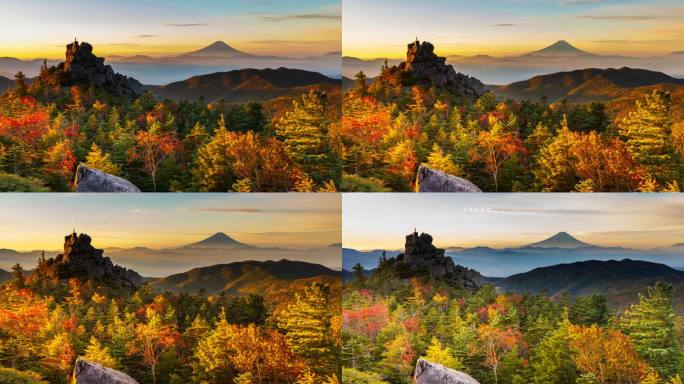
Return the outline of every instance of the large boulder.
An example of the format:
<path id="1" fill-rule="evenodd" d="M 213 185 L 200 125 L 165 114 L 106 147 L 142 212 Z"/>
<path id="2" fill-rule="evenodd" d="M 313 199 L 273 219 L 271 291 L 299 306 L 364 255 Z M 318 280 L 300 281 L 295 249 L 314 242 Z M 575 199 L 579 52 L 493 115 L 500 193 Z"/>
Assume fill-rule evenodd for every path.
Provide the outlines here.
<path id="1" fill-rule="evenodd" d="M 75 364 L 73 375 L 74 383 L 77 384 L 139 384 L 137 381 L 125 373 L 79 358 Z"/>
<path id="2" fill-rule="evenodd" d="M 399 254 L 396 258 L 396 261 L 403 266 L 403 269 L 408 270 L 411 275 L 426 275 L 432 278 L 443 280 L 454 287 L 471 290 L 478 290 L 482 285 L 483 278 L 480 273 L 474 270 L 455 264 L 452 258 L 445 256 L 445 250 L 436 247 L 432 244 L 433 240 L 432 236 L 426 233 L 418 234 L 415 230 L 413 233 L 406 236 L 405 248 L 404 253 Z"/>
<path id="3" fill-rule="evenodd" d="M 76 192 L 141 192 L 139 188 L 127 180 L 113 175 L 108 174 L 94 168 L 90 168 L 83 164 L 80 164 L 77 169 L 75 182 L 76 188 Z"/>
<path id="4" fill-rule="evenodd" d="M 465 373 L 448 368 L 436 363 L 420 358 L 417 362 L 414 376 L 415 384 L 481 384 L 469 375 Z"/>
<path id="5" fill-rule="evenodd" d="M 109 93 L 129 97 L 136 97 L 142 94 L 144 90 L 143 85 L 135 79 L 114 72 L 111 66 L 104 64 L 105 59 L 94 55 L 92 45 L 86 42 L 79 43 L 75 41 L 66 46 L 66 57 L 64 62 L 58 65 L 58 70 L 66 74 L 69 82 L 75 84 L 86 83 L 107 90 Z"/>
<path id="6" fill-rule="evenodd" d="M 416 192 L 482 192 L 481 189 L 471 182 L 462 178 L 448 174 L 440 170 L 434 169 L 423 164 L 419 167 L 416 179 Z"/>
<path id="7" fill-rule="evenodd" d="M 93 247 L 91 243 L 91 237 L 86 234 L 76 234 L 75 232 L 65 237 L 64 248 L 64 252 L 55 257 L 47 260 L 47 265 L 55 270 L 58 277 L 63 280 L 74 278 L 82 280 L 92 279 L 110 284 L 114 287 L 130 290 L 134 290 L 143 285 L 143 279 L 137 272 L 114 264 L 110 258 L 103 255 L 104 251 Z"/>
<path id="8" fill-rule="evenodd" d="M 433 86 L 460 94 L 471 99 L 477 99 L 486 92 L 486 87 L 480 80 L 457 72 L 452 65 L 446 64 L 446 58 L 438 56 L 434 53 L 434 47 L 431 43 L 416 41 L 408 44 L 406 61 L 390 68 L 385 68 L 379 77 L 380 83 L 397 84 L 404 86 L 411 86 L 415 84 L 427 86 Z"/>

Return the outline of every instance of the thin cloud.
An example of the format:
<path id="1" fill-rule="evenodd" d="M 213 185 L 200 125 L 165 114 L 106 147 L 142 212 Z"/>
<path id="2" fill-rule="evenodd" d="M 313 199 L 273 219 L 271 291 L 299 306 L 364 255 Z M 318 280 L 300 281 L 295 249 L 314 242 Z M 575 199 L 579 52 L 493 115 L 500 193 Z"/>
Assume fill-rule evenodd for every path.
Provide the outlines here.
<path id="1" fill-rule="evenodd" d="M 497 24 L 491 24 L 488 26 L 497 27 L 509 27 L 516 26 L 516 24 L 510 23 L 501 23 Z"/>
<path id="2" fill-rule="evenodd" d="M 202 26 L 206 26 L 209 24 L 201 23 L 188 23 L 184 24 L 174 23 L 167 23 L 169 24 L 165 24 L 165 26 L 180 27 L 193 27 Z"/>
<path id="3" fill-rule="evenodd" d="M 328 213 L 337 213 L 340 211 L 336 209 L 273 209 L 251 208 L 233 208 L 211 207 L 206 208 L 195 208 L 191 211 L 202 212 L 208 212 L 231 213 L 319 213 L 323 212 Z"/>
<path id="4" fill-rule="evenodd" d="M 559 2 L 560 7 L 561 6 L 567 6 L 584 5 L 593 4 L 597 4 L 602 0 L 566 0 Z"/>
<path id="5" fill-rule="evenodd" d="M 647 21 L 652 20 L 667 19 L 671 17 L 669 16 L 643 15 L 581 15 L 577 17 L 582 19 L 599 20 L 610 20 L 633 21 Z"/>
<path id="6" fill-rule="evenodd" d="M 262 16 L 263 20 L 271 22 L 276 22 L 294 20 L 341 20 L 341 15 L 317 14 L 285 14 L 281 15 L 272 15 Z"/>
<path id="7" fill-rule="evenodd" d="M 150 38 L 158 36 L 159 35 L 153 34 L 140 34 L 142 35 L 138 35 L 135 37 L 142 38 Z"/>
<path id="8" fill-rule="evenodd" d="M 489 212 L 502 213 L 525 214 L 575 214 L 579 215 L 596 214 L 602 213 L 603 214 L 608 213 L 604 211 L 595 210 L 579 209 L 547 209 L 525 208 L 492 208 L 487 211 Z"/>

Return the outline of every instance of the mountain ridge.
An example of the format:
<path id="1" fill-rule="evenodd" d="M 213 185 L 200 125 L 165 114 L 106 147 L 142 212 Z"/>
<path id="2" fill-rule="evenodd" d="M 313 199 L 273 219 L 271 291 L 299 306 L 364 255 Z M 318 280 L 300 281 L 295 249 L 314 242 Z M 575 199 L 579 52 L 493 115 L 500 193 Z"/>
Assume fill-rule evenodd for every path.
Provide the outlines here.
<path id="1" fill-rule="evenodd" d="M 665 85 L 672 85 L 678 87 L 684 87 L 684 79 L 678 79 L 661 72 L 635 68 L 623 67 L 602 69 L 594 68 L 577 69 L 572 71 L 560 72 L 535 76 L 529 79 L 494 88 L 494 92 L 500 96 L 520 100 L 527 100 L 540 101 L 545 97 L 550 102 L 557 102 L 564 99 L 573 102 L 603 101 L 623 97 L 634 91 L 646 92 L 654 87 L 661 87 Z"/>
<path id="2" fill-rule="evenodd" d="M 536 268 L 527 272 L 513 275 L 506 278 L 493 280 L 493 284 L 502 289 L 522 293 L 538 293 L 545 291 L 551 296 L 555 296 L 565 292 L 574 296 L 596 294 L 605 294 L 612 306 L 617 309 L 625 309 L 629 304 L 637 302 L 639 292 L 643 292 L 657 281 L 667 282 L 676 286 L 679 293 L 676 299 L 678 308 L 683 312 L 684 294 L 682 290 L 684 286 L 684 272 L 675 269 L 663 264 L 626 258 L 621 260 L 609 260 L 605 261 L 591 260 Z"/>
<path id="3" fill-rule="evenodd" d="M 152 92 L 160 97 L 176 100 L 198 100 L 202 98 L 209 102 L 224 100 L 228 102 L 264 101 L 283 96 L 299 95 L 312 88 L 318 88 L 334 92 L 336 87 L 341 89 L 341 81 L 326 76 L 318 72 L 281 67 L 276 69 L 242 69 L 223 72 L 218 72 L 191 77 L 185 80 L 171 83 L 164 86 L 151 88 Z"/>
<path id="4" fill-rule="evenodd" d="M 272 260 L 262 261 L 249 260 L 194 268 L 185 272 L 171 275 L 151 282 L 152 287 L 158 290 L 169 291 L 176 293 L 185 292 L 193 293 L 202 291 L 208 294 L 219 294 L 223 293 L 233 295 L 259 294 L 276 301 L 278 296 L 291 295 L 291 292 L 314 281 L 320 281 L 335 284 L 336 280 L 341 280 L 341 271 L 335 271 L 320 264 L 282 259 L 277 261 Z"/>

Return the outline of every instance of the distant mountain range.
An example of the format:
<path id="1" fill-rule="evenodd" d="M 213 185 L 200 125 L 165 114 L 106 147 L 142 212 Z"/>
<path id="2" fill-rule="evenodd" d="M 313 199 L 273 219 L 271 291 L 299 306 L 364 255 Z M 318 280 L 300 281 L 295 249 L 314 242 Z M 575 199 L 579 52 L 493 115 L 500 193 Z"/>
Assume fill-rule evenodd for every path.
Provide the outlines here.
<path id="1" fill-rule="evenodd" d="M 14 85 L 14 81 L 8 78 L 1 76 L 0 77 L 0 93 L 4 92 L 6 90 Z"/>
<path id="2" fill-rule="evenodd" d="M 192 269 L 186 272 L 151 281 L 151 285 L 158 290 L 176 292 L 196 292 L 203 291 L 208 294 L 218 294 L 223 293 L 230 295 L 260 294 L 272 301 L 278 301 L 279 297 L 290 296 L 294 292 L 315 281 L 327 283 L 336 286 L 341 284 L 341 272 L 333 270 L 318 264 L 296 261 L 281 260 L 277 261 L 244 261 L 227 264 L 222 264 Z"/>
<path id="3" fill-rule="evenodd" d="M 655 87 L 663 88 L 667 85 L 684 88 L 684 79 L 677 79 L 660 72 L 623 67 L 618 69 L 599 69 L 591 68 L 536 76 L 527 80 L 513 83 L 506 86 L 492 88 L 494 92 L 504 97 L 519 100 L 533 100 L 538 101 L 545 97 L 551 102 L 556 102 L 565 99 L 571 102 L 584 102 L 617 99 L 635 92 L 648 92 Z"/>
<path id="4" fill-rule="evenodd" d="M 312 88 L 318 88 L 333 92 L 341 92 L 341 81 L 333 79 L 319 73 L 297 69 L 280 68 L 276 69 L 244 69 L 196 76 L 183 81 L 175 82 L 164 86 L 151 88 L 152 92 L 161 97 L 176 100 L 197 100 L 203 97 L 205 101 L 212 102 L 223 100 L 227 102 L 254 101 L 264 101 L 283 96 L 298 96 Z"/>
<path id="5" fill-rule="evenodd" d="M 134 270 L 144 276 L 155 277 L 162 277 L 209 265 L 226 264 L 247 260 L 262 261 L 287 259 L 322 265 L 333 270 L 340 270 L 340 246 L 328 245 L 310 249 L 296 249 L 273 247 L 260 247 L 243 243 L 223 233 L 216 233 L 201 241 L 183 246 L 173 248 L 153 249 L 145 247 L 123 248 L 115 248 L 105 249 L 104 256 L 108 256 L 117 264 Z M 9 269 L 13 264 L 20 263 L 26 270 L 34 268 L 41 251 L 20 252 L 9 249 L 0 249 L 0 268 Z M 56 251 L 46 251 L 46 257 L 59 252 Z"/>
<path id="6" fill-rule="evenodd" d="M 663 264 L 675 268 L 684 266 L 684 246 L 676 245 L 646 250 L 617 247 L 602 247 L 586 243 L 578 240 L 568 233 L 562 232 L 541 241 L 518 247 L 512 247 L 499 249 L 483 246 L 467 248 L 450 248 L 446 250 L 446 255 L 452 257 L 457 264 L 474 269 L 486 276 L 495 277 L 506 277 L 519 273 L 523 273 L 536 268 L 545 267 L 561 264 L 592 260 L 604 261 L 627 258 Z M 367 271 L 376 268 L 382 251 L 360 251 L 343 247 L 343 268 L 350 272 L 354 264 L 361 263 Z M 398 252 L 388 252 L 386 257 L 394 257 Z"/>
<path id="7" fill-rule="evenodd" d="M 510 276 L 504 279 L 495 279 L 490 281 L 496 286 L 506 291 L 538 293 L 545 291 L 551 296 L 555 296 L 565 292 L 572 295 L 604 294 L 614 308 L 619 310 L 626 309 L 629 304 L 638 302 L 638 294 L 644 292 L 658 281 L 667 282 L 673 284 L 677 293 L 675 300 L 675 306 L 680 314 L 684 314 L 684 272 L 674 269 L 663 264 L 627 259 L 619 261 L 614 260 L 602 261 L 593 260 L 564 264 L 559 264 L 547 267 L 537 268 L 527 272 Z"/>
<path id="8" fill-rule="evenodd" d="M 544 48 L 524 54 L 512 56 L 496 57 L 485 55 L 466 56 L 460 55 L 452 55 L 447 57 L 447 62 L 453 65 L 457 71 L 477 78 L 487 84 L 494 84 L 501 85 L 525 80 L 535 76 L 567 71 L 583 68 L 619 68 L 623 67 L 642 68 L 666 73 L 674 77 L 684 77 L 684 55 L 677 52 L 658 56 L 646 57 L 633 57 L 617 55 L 601 55 L 588 52 L 577 48 L 567 41 L 561 40 Z M 386 58 L 362 59 L 347 56 L 343 58 L 343 75 L 351 79 L 362 69 L 368 77 L 374 77 L 378 75 Z M 388 65 L 396 65 L 401 60 L 389 59 Z M 435 46 L 438 51 L 440 46 Z"/>
<path id="9" fill-rule="evenodd" d="M 317 56 L 299 57 L 263 56 L 249 53 L 238 50 L 223 41 L 217 41 L 203 48 L 175 56 L 155 57 L 145 55 L 123 56 L 108 56 L 106 63 L 111 65 L 115 71 L 134 78 L 145 84 L 156 85 L 162 85 L 200 75 L 231 70 L 251 68 L 257 69 L 276 68 L 282 67 L 302 69 L 322 73 L 330 77 L 337 78 L 341 77 L 340 54 L 334 55 L 328 52 Z M 21 60 L 9 57 L 0 58 L 0 76 L 11 78 L 20 70 L 24 72 L 27 77 L 33 77 L 37 75 L 44 59 Z M 56 65 L 58 61 L 48 59 L 48 65 Z"/>
<path id="10" fill-rule="evenodd" d="M 10 279 L 12 275 L 11 272 L 6 271 L 2 269 L 0 269 L 0 284 L 1 284 Z"/>

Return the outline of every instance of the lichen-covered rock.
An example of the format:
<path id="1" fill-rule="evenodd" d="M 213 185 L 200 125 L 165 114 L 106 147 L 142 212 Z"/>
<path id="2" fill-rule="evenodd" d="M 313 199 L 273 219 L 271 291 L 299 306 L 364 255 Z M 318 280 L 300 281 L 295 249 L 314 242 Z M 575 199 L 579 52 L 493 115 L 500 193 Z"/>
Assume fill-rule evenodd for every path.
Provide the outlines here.
<path id="1" fill-rule="evenodd" d="M 475 184 L 465 179 L 451 175 L 439 170 L 431 168 L 423 164 L 419 167 L 416 179 L 416 192 L 483 192 Z"/>
<path id="2" fill-rule="evenodd" d="M 83 280 L 92 279 L 105 282 L 115 287 L 134 290 L 140 287 L 143 283 L 143 278 L 136 272 L 114 264 L 110 258 L 103 256 L 104 250 L 94 248 L 91 244 L 91 238 L 86 234 L 81 234 L 77 235 L 75 232 L 65 237 L 64 248 L 64 252 L 51 259 L 47 260 L 47 265 L 55 270 L 59 278 L 63 280 L 74 278 Z"/>
<path id="3" fill-rule="evenodd" d="M 76 192 L 140 192 L 139 188 L 127 180 L 113 175 L 108 174 L 93 168 L 90 168 L 83 164 L 80 164 L 77 169 L 75 182 L 76 188 Z"/>
<path id="4" fill-rule="evenodd" d="M 396 84 L 397 80 L 403 86 L 409 86 L 414 84 L 431 85 L 447 89 L 455 93 L 459 93 L 469 98 L 474 99 L 478 98 L 486 92 L 485 85 L 478 79 L 456 72 L 452 65 L 446 64 L 446 58 L 438 56 L 434 53 L 434 47 L 431 43 L 416 41 L 407 45 L 407 60 L 394 67 L 387 68 L 379 78 L 381 82 Z"/>
<path id="5" fill-rule="evenodd" d="M 415 231 L 411 234 L 406 236 L 405 251 L 397 256 L 396 260 L 407 269 L 414 272 L 418 275 L 423 274 L 446 281 L 449 284 L 455 287 L 474 290 L 479 289 L 482 285 L 482 276 L 477 271 L 455 264 L 451 257 L 446 257 L 444 249 L 437 248 L 432 244 L 433 238 L 429 234 L 423 233 L 419 234 Z"/>
<path id="6" fill-rule="evenodd" d="M 137 381 L 125 373 L 79 358 L 75 364 L 73 375 L 74 381 L 75 384 L 139 384 Z"/>
<path id="7" fill-rule="evenodd" d="M 434 363 L 421 358 L 416 362 L 415 377 L 414 375 L 415 384 L 478 384 L 480 383 L 468 374 L 445 367 L 440 364 Z"/>
<path id="8" fill-rule="evenodd" d="M 123 96 L 134 97 L 138 96 L 143 93 L 144 88 L 142 84 L 135 79 L 114 72 L 111 66 L 104 64 L 105 59 L 94 55 L 92 45 L 86 42 L 79 43 L 76 41 L 66 46 L 66 57 L 65 62 L 61 63 L 57 66 L 58 71 L 61 71 L 66 74 L 69 81 L 75 84 L 84 83 L 88 83 L 94 86 L 103 88 L 110 93 Z"/>

